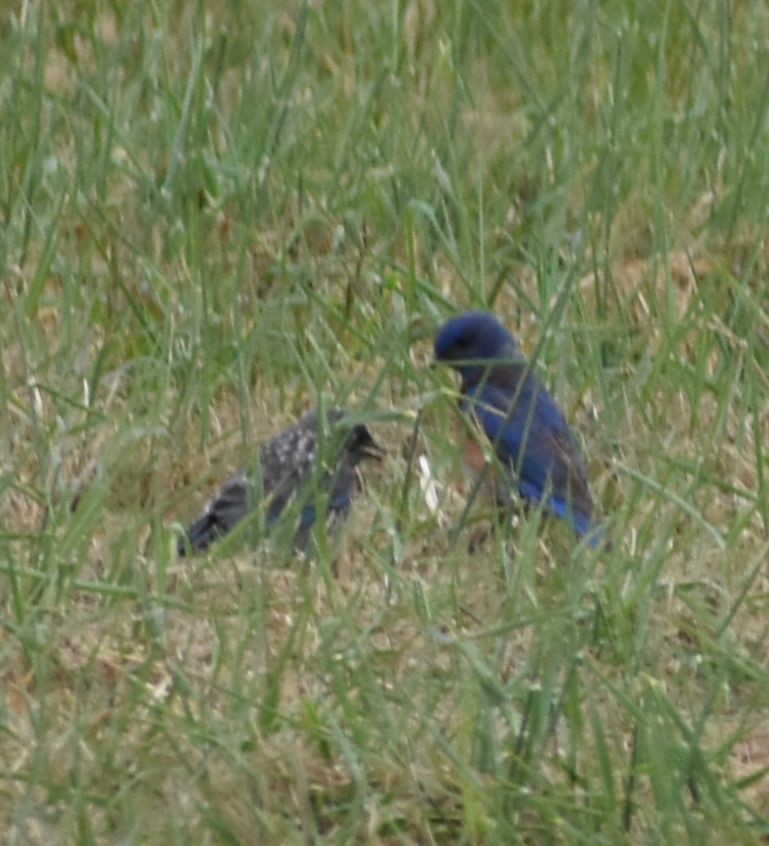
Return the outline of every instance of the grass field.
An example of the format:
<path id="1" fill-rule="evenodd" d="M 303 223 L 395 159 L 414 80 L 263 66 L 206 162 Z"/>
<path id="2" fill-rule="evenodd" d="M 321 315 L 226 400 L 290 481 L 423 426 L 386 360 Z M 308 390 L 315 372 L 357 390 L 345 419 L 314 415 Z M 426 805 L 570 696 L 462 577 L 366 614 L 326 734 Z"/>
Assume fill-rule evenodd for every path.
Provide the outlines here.
<path id="1" fill-rule="evenodd" d="M 396 1 L 391 2 L 25 3 L 3 5 L 0 59 L 0 611 L 2 615 L 0 715 L 0 827 L 6 844 L 463 844 L 766 843 L 769 837 L 769 490 L 765 449 L 769 432 L 769 154 L 769 11 L 765 3 Z M 456 379 L 429 366 L 433 333 L 444 318 L 467 307 L 492 309 L 522 340 L 586 446 L 593 487 L 616 541 L 611 552 L 584 550 L 561 525 L 523 515 L 468 554 L 468 540 L 484 526 L 483 501 L 460 524 L 469 490 L 457 450 Z M 229 550 L 178 561 L 175 535 L 221 480 L 265 439 L 320 401 L 357 409 L 389 452 L 382 467 L 365 466 L 365 489 L 338 547 L 302 564 L 282 549 Z"/>

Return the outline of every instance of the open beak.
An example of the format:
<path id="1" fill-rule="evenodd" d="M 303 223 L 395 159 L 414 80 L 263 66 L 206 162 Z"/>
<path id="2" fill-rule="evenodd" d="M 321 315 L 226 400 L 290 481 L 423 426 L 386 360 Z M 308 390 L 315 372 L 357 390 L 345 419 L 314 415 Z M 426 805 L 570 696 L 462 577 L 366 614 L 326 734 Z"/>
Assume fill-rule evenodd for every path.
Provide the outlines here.
<path id="1" fill-rule="evenodd" d="M 384 459 L 386 453 L 385 449 L 378 444 L 369 434 L 368 437 L 363 443 L 359 445 L 360 454 L 365 458 L 380 461 Z"/>

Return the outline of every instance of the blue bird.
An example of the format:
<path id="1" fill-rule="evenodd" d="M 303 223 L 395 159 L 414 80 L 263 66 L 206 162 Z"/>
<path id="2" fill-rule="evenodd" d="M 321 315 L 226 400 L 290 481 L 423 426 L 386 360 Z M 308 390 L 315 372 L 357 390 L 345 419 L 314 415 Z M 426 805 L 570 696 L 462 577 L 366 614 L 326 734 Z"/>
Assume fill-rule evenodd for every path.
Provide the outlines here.
<path id="1" fill-rule="evenodd" d="M 189 551 L 204 551 L 219 538 L 229 533 L 247 516 L 263 508 L 265 526 L 269 531 L 292 503 L 296 503 L 297 513 L 293 544 L 296 551 L 305 551 L 320 508 L 330 527 L 346 518 L 359 485 L 357 466 L 365 459 L 381 459 L 384 453 L 363 424 L 349 424 L 347 412 L 332 408 L 321 422 L 316 412 L 308 413 L 295 425 L 283 431 L 262 446 L 257 466 L 248 470 L 241 470 L 229 478 L 178 542 L 178 555 L 183 556 Z"/>
<path id="2" fill-rule="evenodd" d="M 539 504 L 547 511 L 569 522 L 579 537 L 587 536 L 592 546 L 600 545 L 603 535 L 588 484 L 586 467 L 582 454 L 561 410 L 526 360 L 516 339 L 492 314 L 471 311 L 449 320 L 439 329 L 434 348 L 436 362 L 445 363 L 461 374 L 461 409 L 472 417 L 491 443 L 497 456 L 524 501 Z"/>

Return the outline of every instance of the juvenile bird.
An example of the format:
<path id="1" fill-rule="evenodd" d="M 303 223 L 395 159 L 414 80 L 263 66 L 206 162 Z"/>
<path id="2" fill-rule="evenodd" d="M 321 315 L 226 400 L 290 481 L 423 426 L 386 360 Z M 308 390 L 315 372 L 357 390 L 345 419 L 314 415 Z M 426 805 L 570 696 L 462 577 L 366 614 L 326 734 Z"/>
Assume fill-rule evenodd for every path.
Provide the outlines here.
<path id="1" fill-rule="evenodd" d="M 587 536 L 592 546 L 600 545 L 603 535 L 588 485 L 585 463 L 577 443 L 559 407 L 527 362 L 515 338 L 492 314 L 471 311 L 449 320 L 439 329 L 434 348 L 436 360 L 457 370 L 461 376 L 462 410 L 471 416 L 492 444 L 497 457 L 523 500 L 540 504 L 544 509 L 569 522 L 579 536 Z"/>
<path id="2" fill-rule="evenodd" d="M 365 459 L 381 459 L 384 453 L 363 424 L 349 424 L 347 412 L 332 408 L 321 421 L 317 412 L 308 413 L 295 425 L 283 431 L 262 446 L 257 467 L 241 470 L 230 477 L 179 541 L 178 554 L 183 557 L 188 550 L 201 551 L 229 532 L 246 517 L 260 509 L 264 509 L 264 526 L 269 530 L 292 503 L 297 502 L 296 527 L 293 542 L 295 551 L 304 551 L 311 536 L 312 528 L 319 516 L 328 520 L 329 528 L 346 517 L 359 486 L 356 466 Z"/>

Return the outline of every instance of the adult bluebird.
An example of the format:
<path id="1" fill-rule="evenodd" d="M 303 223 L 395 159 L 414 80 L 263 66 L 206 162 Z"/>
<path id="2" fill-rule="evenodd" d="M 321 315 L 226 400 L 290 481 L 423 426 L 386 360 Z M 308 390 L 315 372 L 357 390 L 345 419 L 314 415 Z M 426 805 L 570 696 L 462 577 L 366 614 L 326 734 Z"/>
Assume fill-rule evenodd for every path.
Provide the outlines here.
<path id="1" fill-rule="evenodd" d="M 229 532 L 246 517 L 262 510 L 265 529 L 270 529 L 287 509 L 295 509 L 296 526 L 293 543 L 296 551 L 305 551 L 313 528 L 319 516 L 327 520 L 329 528 L 346 517 L 359 486 L 357 467 L 365 458 L 380 459 L 384 453 L 363 424 L 351 424 L 347 412 L 331 408 L 322 419 L 316 412 L 308 413 L 295 424 L 261 446 L 257 466 L 238 472 L 229 478 L 179 541 L 178 552 L 182 557 L 190 550 L 201 551 Z"/>
<path id="2" fill-rule="evenodd" d="M 441 327 L 435 341 L 435 359 L 457 370 L 461 376 L 461 409 L 472 417 L 491 443 L 497 457 L 524 501 L 538 504 L 547 511 L 569 522 L 578 536 L 587 536 L 591 545 L 596 546 L 602 541 L 603 530 L 598 525 L 596 511 L 589 488 L 583 456 L 561 410 L 526 360 L 516 339 L 492 314 L 471 311 L 451 319 Z"/>

